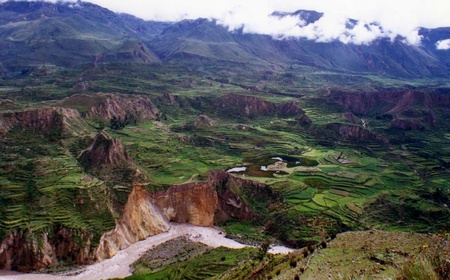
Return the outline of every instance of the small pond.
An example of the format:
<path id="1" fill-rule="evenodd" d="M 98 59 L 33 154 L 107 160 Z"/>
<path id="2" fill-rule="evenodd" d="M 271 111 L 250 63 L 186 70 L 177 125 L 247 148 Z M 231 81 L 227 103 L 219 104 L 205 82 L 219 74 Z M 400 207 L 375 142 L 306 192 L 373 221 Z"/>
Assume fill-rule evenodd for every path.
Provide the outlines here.
<path id="1" fill-rule="evenodd" d="M 291 168 L 299 166 L 310 167 L 314 167 L 320 164 L 315 160 L 310 158 L 304 157 L 283 156 L 275 155 L 277 156 L 272 156 L 257 158 L 253 158 L 245 160 L 250 164 L 243 166 L 236 166 L 227 170 L 228 172 L 233 173 L 244 174 L 249 176 L 260 177 L 274 177 L 274 174 L 281 175 L 289 174 L 288 173 L 280 170 L 275 171 L 267 169 L 269 165 L 272 165 L 276 163 L 281 162 L 285 164 L 287 168 Z"/>

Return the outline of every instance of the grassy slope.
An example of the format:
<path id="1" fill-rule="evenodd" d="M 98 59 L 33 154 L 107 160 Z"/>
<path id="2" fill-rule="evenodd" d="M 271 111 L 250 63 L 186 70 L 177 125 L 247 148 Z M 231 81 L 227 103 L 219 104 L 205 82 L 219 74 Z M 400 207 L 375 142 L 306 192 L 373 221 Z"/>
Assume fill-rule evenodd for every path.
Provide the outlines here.
<path id="1" fill-rule="evenodd" d="M 182 239 L 171 240 L 150 250 L 139 260 L 133 264 L 135 274 L 126 279 L 293 279 L 297 276 L 304 279 L 392 279 L 406 275 L 404 271 L 408 268 L 412 271 L 419 269 L 423 275 L 429 275 L 435 273 L 440 273 L 441 278 L 426 278 L 430 279 L 443 279 L 450 274 L 450 267 L 446 261 L 450 252 L 448 233 L 440 234 L 424 234 L 393 232 L 370 230 L 371 231 L 351 232 L 340 234 L 334 240 L 299 250 L 287 255 L 279 255 L 265 254 L 260 249 L 250 248 L 235 250 L 223 248 L 212 249 L 200 244 Z M 422 266 L 425 261 L 429 266 Z"/>
<path id="2" fill-rule="evenodd" d="M 59 142 L 50 140 L 42 135 L 27 130 L 13 129 L 0 143 L 2 148 L 1 159 L 0 179 L 1 183 L 1 202 L 0 206 L 1 222 L 0 232 L 2 237 L 14 230 L 24 232 L 29 231 L 35 234 L 52 231 L 53 227 L 57 225 L 63 226 L 76 232 L 88 232 L 94 234 L 94 240 L 98 241 L 102 233 L 114 226 L 114 220 L 108 207 L 110 203 L 107 199 L 109 190 L 103 182 L 86 174 L 78 164 L 74 156 L 63 146 Z"/>

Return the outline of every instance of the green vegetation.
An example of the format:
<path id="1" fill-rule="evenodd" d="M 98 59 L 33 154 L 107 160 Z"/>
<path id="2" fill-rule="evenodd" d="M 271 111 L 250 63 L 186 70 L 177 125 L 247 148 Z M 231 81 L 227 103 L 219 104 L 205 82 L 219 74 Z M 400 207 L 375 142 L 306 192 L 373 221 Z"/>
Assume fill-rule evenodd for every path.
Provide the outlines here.
<path id="1" fill-rule="evenodd" d="M 214 249 L 199 243 L 195 243 L 184 238 L 178 238 L 162 244 L 149 251 L 137 262 L 133 265 L 135 269 L 134 275 L 125 279 L 203 279 L 214 278 L 231 269 L 240 263 L 256 256 L 257 250 L 253 248 L 237 249 L 230 249 L 222 247 Z"/>
<path id="2" fill-rule="evenodd" d="M 44 233 L 52 235 L 61 227 L 68 229 L 75 236 L 80 236 L 80 244 L 87 241 L 86 237 L 92 235 L 93 246 L 98 243 L 102 233 L 114 227 L 115 221 L 109 208 L 110 202 L 108 198 L 111 191 L 102 181 L 90 176 L 83 171 L 72 154 L 57 142 L 49 140 L 41 134 L 29 130 L 13 129 L 0 143 L 1 150 L 6 152 L 1 154 L 0 167 L 0 206 L 1 212 L 0 236 L 4 237 L 11 232 L 17 231 L 22 233 L 31 234 L 30 238 L 38 238 Z"/>
<path id="3" fill-rule="evenodd" d="M 238 166 L 248 166 L 247 171 L 233 175 L 265 184 L 273 191 L 273 198 L 249 189 L 240 189 L 239 194 L 257 216 L 249 221 L 230 220 L 222 225 L 230 237 L 255 245 L 269 237 L 292 247 L 301 247 L 317 243 L 341 231 L 374 228 L 398 231 L 435 232 L 449 227 L 448 193 L 449 167 L 448 127 L 439 122 L 439 127 L 417 131 L 401 131 L 391 128 L 389 119 L 374 115 L 364 116 L 371 132 L 385 136 L 389 141 L 388 145 L 376 140 L 342 138 L 339 134 L 339 125 L 350 125 L 350 121 L 342 116 L 346 109 L 324 96 L 321 82 L 344 91 L 349 87 L 364 88 L 344 75 L 340 81 L 321 73 L 304 73 L 291 70 L 284 73 L 262 71 L 244 72 L 212 67 L 196 70 L 174 65 L 105 64 L 100 67 L 59 70 L 38 78 L 31 76 L 1 81 L 0 97 L 12 100 L 0 106 L 3 112 L 27 107 L 62 106 L 75 108 L 84 113 L 99 100 L 89 99 L 90 104 L 83 104 L 83 94 L 70 101 L 63 99 L 73 94 L 80 77 L 91 84 L 82 92 L 87 95 L 97 92 L 115 92 L 148 96 L 161 112 L 157 120 L 139 120 L 120 123 L 91 118 L 77 125 L 77 133 L 63 137 L 58 134 L 51 136 L 20 128 L 10 130 L 0 142 L 2 150 L 1 159 L 1 231 L 2 237 L 15 230 L 21 231 L 46 232 L 57 226 L 64 226 L 74 231 L 92 232 L 96 243 L 101 234 L 114 226 L 114 219 L 119 217 L 129 191 L 130 182 L 125 180 L 125 171 L 115 170 L 113 176 L 100 179 L 94 173 L 87 174 L 76 158 L 79 152 L 88 147 L 93 136 L 100 128 L 122 142 L 134 163 L 151 183 L 145 186 L 152 191 L 164 189 L 170 185 L 190 181 L 206 181 L 210 170 L 226 169 Z M 282 116 L 275 112 L 246 114 L 238 110 L 219 110 L 229 92 L 238 95 L 252 96 L 276 106 L 294 100 L 312 121 L 310 127 L 298 122 L 298 116 Z M 193 126 L 196 116 L 205 114 L 216 122 L 211 127 Z M 238 264 L 231 262 L 219 270 L 215 262 L 223 256 L 223 252 L 212 258 L 211 270 L 218 274 Z M 186 262 L 159 272 L 167 275 L 186 270 Z M 286 165 L 267 171 L 261 169 L 275 164 L 280 156 L 286 158 Z M 365 76 L 380 88 L 392 81 Z M 286 74 L 295 82 L 287 85 L 283 82 Z M 260 86 L 268 83 L 279 92 Z M 261 90 L 247 90 L 249 85 L 256 85 Z M 307 83 L 298 82 L 305 75 Z"/>
<path id="4" fill-rule="evenodd" d="M 80 8 L 73 8 L 67 4 L 4 2 L 0 19 L 0 240 L 14 233 L 40 252 L 45 238 L 53 247 L 83 248 L 83 254 L 93 255 L 102 234 L 112 229 L 120 217 L 133 185 L 137 183 L 152 192 L 166 189 L 173 184 L 211 180 L 210 170 L 228 170 L 235 167 L 247 168 L 233 174 L 220 207 L 234 207 L 232 212 L 218 209 L 216 221 L 231 238 L 260 247 L 237 250 L 214 248 L 177 238 L 151 250 L 134 265 L 135 273 L 130 279 L 348 279 L 387 277 L 401 279 L 449 279 L 448 235 L 434 235 L 450 230 L 450 128 L 448 63 L 435 53 L 436 30 L 428 30 L 428 46 L 411 47 L 399 41 L 360 46 L 320 43 L 304 40 L 273 40 L 267 36 L 233 33 L 209 20 L 182 21 L 176 24 L 148 22 L 107 11 L 90 3 L 79 2 Z M 127 112 L 120 116 L 91 112 L 96 105 L 119 114 L 122 110 L 106 103 L 107 97 L 96 93 L 136 95 L 150 99 L 158 109 L 154 119 Z M 89 165 L 90 160 L 80 156 L 91 144 L 95 135 L 101 131 L 120 141 L 120 160 L 107 151 L 108 141 L 102 142 L 95 168 Z M 62 106 L 77 110 L 60 114 L 24 116 L 21 111 Z M 271 255 L 266 252 L 269 242 L 302 249 L 289 255 Z M 71 264 L 77 256 L 57 256 L 59 264 Z M 197 123 L 199 115 L 206 115 L 210 123 Z M 369 230 L 344 234 L 330 242 L 339 232 Z M 215 187 L 225 193 L 225 183 Z"/>

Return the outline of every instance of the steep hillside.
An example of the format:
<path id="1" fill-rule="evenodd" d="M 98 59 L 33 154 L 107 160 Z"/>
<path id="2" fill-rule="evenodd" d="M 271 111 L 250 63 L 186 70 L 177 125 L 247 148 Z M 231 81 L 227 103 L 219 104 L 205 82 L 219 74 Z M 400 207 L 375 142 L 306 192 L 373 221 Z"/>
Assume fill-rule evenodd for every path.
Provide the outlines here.
<path id="1" fill-rule="evenodd" d="M 97 5 L 81 2 L 75 4 L 63 3 L 53 4 L 45 2 L 6 2 L 1 4 L 0 39 L 0 55 L 3 67 L 14 72 L 28 71 L 32 67 L 39 67 L 43 65 L 55 65 L 61 67 L 69 67 L 89 63 L 93 64 L 105 62 L 120 61 L 143 63 L 160 62 L 157 57 L 139 41 L 140 36 L 150 37 L 159 32 L 160 24 L 148 24 L 135 18 L 118 15 Z"/>

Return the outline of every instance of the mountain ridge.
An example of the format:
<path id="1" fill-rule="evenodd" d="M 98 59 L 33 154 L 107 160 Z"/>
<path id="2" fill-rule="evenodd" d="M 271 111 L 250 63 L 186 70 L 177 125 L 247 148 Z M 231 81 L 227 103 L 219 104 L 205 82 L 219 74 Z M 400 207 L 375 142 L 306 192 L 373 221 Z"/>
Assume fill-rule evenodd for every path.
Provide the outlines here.
<path id="1" fill-rule="evenodd" d="M 344 44 L 338 41 L 326 42 L 317 42 L 305 39 L 275 39 L 268 35 L 244 33 L 242 29 L 231 32 L 225 27 L 212 20 L 205 19 L 187 20 L 171 23 L 146 21 L 127 14 L 118 14 L 94 4 L 83 2 L 69 3 L 23 2 L 8 1 L 0 5 L 0 54 L 2 73 L 22 73 L 31 68 L 41 65 L 55 65 L 61 67 L 72 67 L 83 64 L 114 63 L 130 62 L 135 63 L 178 63 L 189 66 L 196 61 L 206 61 L 222 65 L 229 63 L 238 63 L 270 69 L 287 69 L 301 65 L 318 70 L 352 73 L 384 75 L 395 77 L 419 78 L 428 77 L 448 77 L 450 66 L 450 51 L 436 50 L 436 42 L 445 38 L 448 34 L 448 28 L 428 29 L 420 29 L 425 42 L 420 46 L 415 46 L 405 43 L 399 38 L 392 41 L 386 38 L 377 39 L 369 45 Z M 307 23 L 312 23 L 323 17 L 322 13 L 300 10 L 290 14 L 278 13 L 274 16 L 294 15 L 303 17 Z"/>

